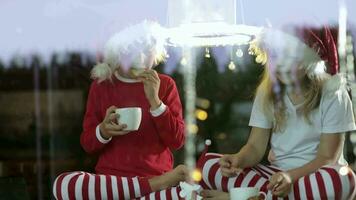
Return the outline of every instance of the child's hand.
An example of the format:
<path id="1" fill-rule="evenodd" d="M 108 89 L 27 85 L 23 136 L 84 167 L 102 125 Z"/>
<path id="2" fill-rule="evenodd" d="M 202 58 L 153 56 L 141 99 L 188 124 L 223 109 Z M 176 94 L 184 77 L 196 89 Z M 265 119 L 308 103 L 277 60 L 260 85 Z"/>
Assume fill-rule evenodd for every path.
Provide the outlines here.
<path id="1" fill-rule="evenodd" d="M 277 172 L 279 173 L 275 173 L 270 179 L 270 183 L 267 185 L 267 189 L 271 190 L 273 195 L 280 197 L 284 197 L 288 196 L 289 192 L 291 191 L 292 183 L 292 179 L 290 175 L 288 173 L 284 172 Z"/>
<path id="2" fill-rule="evenodd" d="M 100 131 L 101 134 L 104 139 L 108 139 L 114 136 L 123 135 L 124 135 L 130 132 L 128 131 L 127 131 L 122 130 L 128 126 L 125 124 L 119 124 L 117 120 L 118 116 L 119 118 L 118 114 L 115 113 L 115 110 L 118 108 L 114 106 L 110 106 L 106 111 L 106 115 L 102 123 L 99 125 Z"/>
<path id="3" fill-rule="evenodd" d="M 238 175 L 236 174 L 242 171 L 242 170 L 240 167 L 240 163 L 239 158 L 237 154 L 226 154 L 221 157 L 219 162 L 221 170 L 222 175 L 228 177 L 232 177 Z"/>
<path id="4" fill-rule="evenodd" d="M 158 96 L 159 89 L 160 85 L 160 80 L 158 75 L 156 71 L 151 69 L 148 69 L 143 72 L 139 74 L 138 79 L 142 81 L 144 85 L 144 90 L 146 97 L 148 100 L 151 106 L 151 110 L 155 110 L 156 109 L 160 106 L 161 102 L 161 101 Z"/>

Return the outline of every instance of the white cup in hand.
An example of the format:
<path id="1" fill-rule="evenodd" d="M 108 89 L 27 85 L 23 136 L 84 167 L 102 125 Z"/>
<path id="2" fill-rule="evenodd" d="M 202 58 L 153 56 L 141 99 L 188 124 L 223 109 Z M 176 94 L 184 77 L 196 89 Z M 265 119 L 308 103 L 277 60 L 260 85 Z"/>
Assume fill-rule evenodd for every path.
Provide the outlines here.
<path id="1" fill-rule="evenodd" d="M 229 193 L 230 195 L 230 200 L 246 200 L 252 197 L 255 197 L 260 195 L 261 193 L 264 197 L 265 200 L 266 198 L 266 194 L 258 189 L 259 188 L 253 187 L 237 187 L 239 188 L 234 188 L 230 189 Z"/>
<path id="2" fill-rule="evenodd" d="M 141 122 L 142 116 L 142 109 L 139 107 L 128 107 L 124 108 L 119 108 L 115 110 L 115 113 L 119 114 L 118 120 L 119 124 L 126 124 L 127 126 L 127 127 L 123 129 L 126 131 L 134 131 L 138 130 Z"/>

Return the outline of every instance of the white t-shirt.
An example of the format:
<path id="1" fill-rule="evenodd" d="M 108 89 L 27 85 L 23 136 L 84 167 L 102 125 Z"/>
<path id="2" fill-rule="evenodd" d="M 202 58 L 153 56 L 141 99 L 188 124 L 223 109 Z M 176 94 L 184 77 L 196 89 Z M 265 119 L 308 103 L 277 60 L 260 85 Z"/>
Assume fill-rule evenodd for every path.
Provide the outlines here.
<path id="1" fill-rule="evenodd" d="M 285 170 L 296 168 L 304 165 L 314 159 L 316 156 L 321 134 L 342 133 L 356 129 L 351 101 L 345 87 L 339 87 L 335 89 L 326 88 L 324 87 L 321 99 L 320 106 L 310 113 L 310 119 L 313 124 L 309 124 L 304 118 L 303 115 L 297 115 L 296 110 L 300 105 L 293 105 L 288 96 L 284 94 L 283 99 L 286 106 L 287 118 L 285 127 L 282 132 L 272 133 L 271 142 L 271 149 L 275 155 L 275 159 L 271 164 Z M 263 105 L 261 105 L 261 94 L 257 94 L 253 106 L 249 126 L 269 129 L 273 127 L 273 116 L 272 118 L 264 114 Z M 346 164 L 342 154 L 338 162 L 341 164 Z"/>

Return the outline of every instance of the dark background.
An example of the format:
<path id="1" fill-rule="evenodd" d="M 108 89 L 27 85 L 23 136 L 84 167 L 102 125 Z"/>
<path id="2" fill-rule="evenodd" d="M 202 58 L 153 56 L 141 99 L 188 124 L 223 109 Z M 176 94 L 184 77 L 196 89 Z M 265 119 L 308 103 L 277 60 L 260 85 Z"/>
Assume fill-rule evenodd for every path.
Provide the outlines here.
<path id="1" fill-rule="evenodd" d="M 62 172 L 80 170 L 93 172 L 96 159 L 96 155 L 87 155 L 80 146 L 79 140 L 88 91 L 91 82 L 90 75 L 90 70 L 96 62 L 97 56 L 84 52 L 61 52 L 53 54 L 49 62 L 45 63 L 40 55 L 33 55 L 24 57 L 16 56 L 8 63 L 0 62 L 0 199 L 52 199 L 52 184 L 55 176 Z M 244 51 L 244 56 L 240 58 L 233 53 L 231 59 L 236 64 L 236 70 L 231 70 L 227 67 L 229 60 L 224 66 L 223 70 L 219 69 L 213 55 L 209 59 L 204 56 L 205 49 L 197 49 L 198 57 L 196 88 L 198 99 L 207 101 L 211 104 L 207 107 L 197 104 L 197 108 L 207 112 L 208 117 L 205 121 L 197 120 L 199 130 L 197 136 L 197 157 L 203 149 L 205 138 L 213 141 L 209 151 L 223 153 L 230 153 L 237 152 L 247 139 L 249 132 L 248 122 L 252 104 L 253 96 L 263 68 L 254 61 L 254 57 L 248 54 L 246 46 L 233 47 L 232 52 L 234 52 L 239 48 Z M 184 108 L 183 76 L 180 72 L 182 67 L 178 61 L 170 75 L 176 82 Z M 354 146 L 350 140 L 348 135 L 345 154 L 352 167 L 355 160 L 353 150 Z M 184 149 L 174 152 L 176 165 L 184 162 Z M 165 74 L 165 64 L 160 64 L 155 70 Z"/>

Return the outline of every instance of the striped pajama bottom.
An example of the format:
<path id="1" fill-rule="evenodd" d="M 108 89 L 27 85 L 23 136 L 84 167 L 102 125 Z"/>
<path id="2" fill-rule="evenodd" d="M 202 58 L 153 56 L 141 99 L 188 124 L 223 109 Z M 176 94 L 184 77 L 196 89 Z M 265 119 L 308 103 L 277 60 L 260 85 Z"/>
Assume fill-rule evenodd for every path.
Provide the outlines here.
<path id="1" fill-rule="evenodd" d="M 55 199 L 62 200 L 73 199 L 82 200 L 96 200 L 100 199 L 104 200 L 109 199 L 133 199 L 138 198 L 145 195 L 150 194 L 151 190 L 149 183 L 147 178 L 143 178 L 135 177 L 131 178 L 114 176 L 112 175 L 100 175 L 92 174 L 85 172 L 77 171 L 79 172 L 72 172 L 64 173 L 58 176 L 54 182 L 53 187 L 53 194 Z"/>
<path id="2" fill-rule="evenodd" d="M 340 175 L 339 171 L 342 166 L 326 166 L 313 173 L 301 178 L 294 182 L 292 189 L 288 196 L 284 198 L 278 198 L 274 196 L 266 188 L 270 177 L 275 173 L 281 171 L 277 167 L 260 165 L 250 168 L 245 169 L 235 177 L 222 177 L 218 162 L 221 154 L 207 153 L 201 156 L 197 164 L 202 171 L 202 178 L 200 185 L 205 189 L 210 189 L 219 190 L 227 192 L 232 188 L 237 187 L 257 187 L 267 194 L 267 199 L 275 200 L 279 199 L 298 200 L 323 200 L 334 199 L 338 200 L 349 199 L 354 199 L 355 195 L 355 175 L 351 169 L 347 168 L 348 170 L 345 175 Z M 170 200 L 179 200 L 180 187 L 174 187 L 164 190 L 156 192 L 152 192 L 147 178 L 132 177 L 134 178 L 120 177 L 109 175 L 99 175 L 82 172 L 71 172 L 59 175 L 56 179 L 53 186 L 53 193 L 56 199 L 60 200 L 65 199 L 102 200 L 107 199 L 121 199 Z"/>
<path id="3" fill-rule="evenodd" d="M 92 200 L 125 200 L 129 199 L 148 200 L 180 200 L 179 196 L 180 188 L 178 187 L 173 187 L 156 192 L 152 192 L 147 178 L 132 177 L 134 178 L 112 176 L 114 175 L 98 175 L 80 171 L 76 172 L 69 172 L 60 174 L 53 183 L 53 194 L 56 200 Z"/>
<path id="4" fill-rule="evenodd" d="M 221 190 L 227 192 L 232 188 L 237 187 L 256 187 L 267 194 L 267 199 L 278 200 L 276 199 L 301 200 L 307 200 L 318 199 L 322 200 L 333 199 L 354 199 L 355 195 L 355 174 L 351 169 L 347 168 L 347 173 L 344 175 L 340 175 L 339 171 L 342 166 L 326 166 L 313 173 L 301 178 L 294 182 L 292 189 L 288 196 L 284 198 L 278 198 L 272 195 L 271 191 L 268 191 L 266 187 L 269 182 L 269 178 L 275 173 L 281 171 L 281 170 L 275 167 L 271 166 L 258 165 L 254 167 L 245 169 L 235 177 L 228 178 L 221 175 L 221 173 L 218 162 L 221 155 L 212 153 L 208 153 L 201 157 L 198 163 L 199 166 L 202 170 L 202 176 L 203 178 L 200 184 L 206 189 L 210 189 Z"/>

